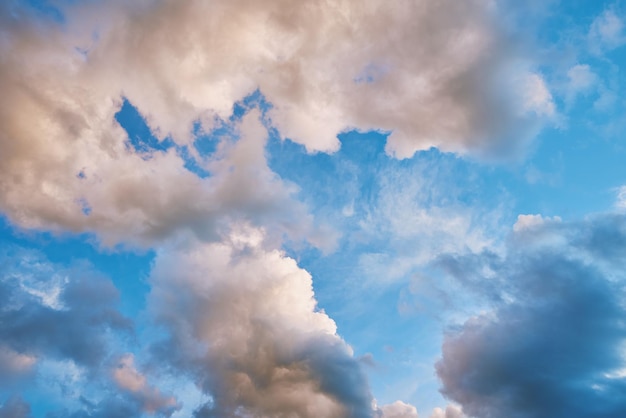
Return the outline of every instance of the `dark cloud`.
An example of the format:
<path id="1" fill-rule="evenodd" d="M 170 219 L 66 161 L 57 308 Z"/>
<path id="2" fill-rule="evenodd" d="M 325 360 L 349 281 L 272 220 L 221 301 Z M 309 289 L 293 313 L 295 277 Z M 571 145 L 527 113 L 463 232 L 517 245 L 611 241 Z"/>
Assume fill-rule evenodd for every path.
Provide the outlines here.
<path id="1" fill-rule="evenodd" d="M 604 215 L 576 223 L 542 222 L 516 230 L 509 242 L 505 255 L 486 254 L 466 257 L 443 257 L 440 263 L 469 289 L 486 294 L 493 310 L 470 319 L 446 336 L 443 346 L 443 356 L 435 368 L 443 383 L 442 393 L 462 405 L 465 413 L 480 418 L 561 418 L 626 416 L 626 340 L 624 287 L 625 283 L 626 217 L 619 215 Z"/>
<path id="2" fill-rule="evenodd" d="M 133 354 L 116 355 L 116 338 L 133 334 L 133 324 L 117 310 L 120 295 L 112 282 L 96 271 L 87 262 L 74 262 L 70 267 L 52 263 L 40 253 L 14 246 L 0 248 L 0 295 L 4 303 L 0 308 L 0 383 L 16 391 L 28 385 L 36 388 L 45 383 L 52 382 L 59 387 L 64 395 L 78 396 L 81 407 L 71 406 L 69 410 L 49 411 L 47 418 L 125 418 L 140 417 L 148 414 L 160 417 L 168 417 L 181 407 L 175 398 L 163 393 L 149 382 L 149 378 L 136 368 Z M 38 369 L 38 365 L 47 361 L 76 363 L 77 381 L 65 381 L 58 376 L 47 377 L 45 367 Z M 18 397 L 13 397 L 0 410 L 0 418 L 30 417 L 28 406 Z M 86 398 L 81 393 L 91 393 L 94 388 L 99 395 L 94 403 Z"/>
<path id="3" fill-rule="evenodd" d="M 0 291 L 5 302 L 0 309 L 0 342 L 5 350 L 16 355 L 39 358 L 68 359 L 90 369 L 98 367 L 107 354 L 108 343 L 106 335 L 108 330 L 132 331 L 132 323 L 115 309 L 120 296 L 111 281 L 101 276 L 88 265 L 77 264 L 69 268 L 53 265 L 35 252 L 11 247 L 0 252 Z"/>

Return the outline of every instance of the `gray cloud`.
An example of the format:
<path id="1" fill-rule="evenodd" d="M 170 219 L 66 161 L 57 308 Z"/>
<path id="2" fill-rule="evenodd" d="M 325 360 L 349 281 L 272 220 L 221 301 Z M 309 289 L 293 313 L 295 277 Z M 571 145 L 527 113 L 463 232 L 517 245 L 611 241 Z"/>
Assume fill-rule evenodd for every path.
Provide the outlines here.
<path id="1" fill-rule="evenodd" d="M 47 262 L 40 254 L 15 247 L 3 248 L 0 259 L 1 272 L 0 287 L 5 302 L 0 310 L 0 338 L 4 355 L 9 355 L 28 366 L 32 366 L 40 356 L 72 360 L 79 365 L 94 368 L 100 365 L 107 353 L 106 330 L 132 331 L 132 323 L 115 309 L 119 296 L 117 290 L 110 280 L 102 277 L 88 266 L 78 264 L 69 268 L 63 268 Z"/>
<path id="2" fill-rule="evenodd" d="M 443 346 L 443 356 L 435 368 L 443 383 L 442 393 L 462 405 L 466 414 L 480 418 L 495 418 L 505 416 L 514 418 L 559 417 L 614 417 L 626 414 L 625 344 L 624 269 L 626 242 L 626 217 L 619 215 L 601 215 L 588 220 L 572 223 L 534 218 L 535 222 L 523 222 L 512 236 L 504 256 L 491 254 L 442 258 L 442 265 L 470 288 L 487 296 L 493 310 L 472 318 L 446 336 Z"/>
<path id="3" fill-rule="evenodd" d="M 65 410 L 48 412 L 50 417 L 140 417 L 146 414 L 168 417 L 181 408 L 176 399 L 162 392 L 149 381 L 149 377 L 136 368 L 133 354 L 116 355 L 119 338 L 133 335 L 133 323 L 117 311 L 119 295 L 113 283 L 85 262 L 77 261 L 68 266 L 52 263 L 36 251 L 13 246 L 0 247 L 0 296 L 3 302 L 0 313 L 0 386 L 18 392 L 26 387 L 35 388 L 54 382 L 47 396 L 54 398 L 57 388 L 65 398 L 59 405 L 67 405 Z M 0 417 L 26 417 L 29 410 L 19 396 L 9 399 L 0 411 Z M 93 394 L 96 388 L 96 402 L 87 401 L 82 394 Z M 75 398 L 80 398 L 82 407 L 73 413 L 66 409 L 76 409 Z"/>

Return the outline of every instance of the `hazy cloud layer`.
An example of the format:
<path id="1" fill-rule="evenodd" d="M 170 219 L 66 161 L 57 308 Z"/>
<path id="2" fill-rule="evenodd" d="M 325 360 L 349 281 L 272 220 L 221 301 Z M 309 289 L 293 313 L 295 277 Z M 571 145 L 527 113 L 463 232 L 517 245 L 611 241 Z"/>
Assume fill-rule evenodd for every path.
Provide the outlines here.
<path id="1" fill-rule="evenodd" d="M 626 218 L 622 215 L 600 215 L 581 222 L 568 223 L 539 217 L 521 218 L 526 225 L 512 234 L 505 256 L 490 254 L 461 257 L 445 257 L 441 263 L 468 288 L 488 297 L 492 310 L 472 318 L 448 334 L 443 345 L 443 357 L 435 368 L 443 383 L 443 393 L 461 405 L 467 414 L 480 418 L 495 418 L 505 416 L 514 418 L 563 417 L 614 417 L 626 414 L 625 345 L 625 284 Z"/>

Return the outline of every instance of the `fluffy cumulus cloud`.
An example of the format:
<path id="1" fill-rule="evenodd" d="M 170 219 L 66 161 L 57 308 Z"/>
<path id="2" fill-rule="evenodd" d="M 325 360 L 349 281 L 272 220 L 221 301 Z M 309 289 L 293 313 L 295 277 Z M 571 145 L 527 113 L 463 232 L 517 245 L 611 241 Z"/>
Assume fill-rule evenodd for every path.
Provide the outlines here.
<path id="1" fill-rule="evenodd" d="M 429 418 L 464 418 L 465 416 L 461 408 L 455 405 L 448 405 L 445 409 L 439 408 L 435 408 L 433 412 Z"/>
<path id="2" fill-rule="evenodd" d="M 405 403 L 401 401 L 397 401 L 391 404 L 383 406 L 379 409 L 383 418 L 418 418 L 417 409 L 413 406 Z"/>
<path id="3" fill-rule="evenodd" d="M 75 138 L 68 132 L 30 132 L 25 127 L 39 124 L 64 126 L 65 122 L 55 115 L 39 116 L 26 111 L 6 124 L 7 129 L 23 120 L 23 125 L 15 127 L 15 136 L 6 135 L 6 145 L 20 150 L 4 152 L 0 165 L 3 175 L 0 204 L 10 218 L 23 227 L 96 232 L 105 245 L 125 242 L 148 244 L 167 237 L 182 229 L 210 240 L 228 217 L 241 217 L 270 226 L 279 234 L 290 232 L 296 237 L 309 230 L 311 221 L 301 205 L 290 200 L 292 189 L 273 174 L 266 165 L 264 151 L 267 133 L 259 119 L 260 114 L 255 110 L 233 126 L 231 133 L 222 137 L 216 150 L 202 166 L 212 175 L 204 179 L 185 168 L 185 160 L 174 150 L 136 152 L 129 144 L 126 132 L 112 119 L 116 108 L 112 107 L 103 115 L 96 117 L 104 125 L 97 128 L 99 132 L 83 132 Z M 75 108 L 83 112 L 86 105 L 78 103 Z M 87 129 L 96 129 L 94 121 Z M 71 141 L 57 144 L 56 141 Z"/>
<path id="4" fill-rule="evenodd" d="M 0 103 L 1 209 L 21 226 L 96 231 L 111 239 L 160 237 L 177 227 L 206 229 L 215 210 L 215 185 L 184 170 L 184 161 L 173 149 L 145 156 L 129 150 L 126 134 L 114 119 L 124 97 L 137 106 L 158 138 L 171 137 L 178 145 L 192 145 L 196 125 L 209 132 L 217 118 L 227 119 L 235 102 L 259 89 L 272 105 L 268 117 L 281 135 L 303 144 L 311 151 L 333 151 L 340 147 L 336 135 L 344 129 L 381 130 L 390 132 L 386 151 L 401 158 L 435 145 L 443 150 L 488 155 L 516 153 L 544 119 L 554 112 L 551 96 L 540 75 L 524 62 L 511 56 L 506 34 L 498 25 L 499 6 L 487 0 L 391 3 L 374 0 L 357 3 L 345 0 L 300 3 L 281 0 L 260 3 L 253 1 L 143 1 L 128 4 L 123 2 L 65 4 L 57 19 L 37 19 L 18 2 L 2 2 L 0 89 L 4 92 Z"/>
<path id="5" fill-rule="evenodd" d="M 599 215 L 584 221 L 574 222 L 557 222 L 536 217 L 521 218 L 527 225 L 514 231 L 504 255 L 487 254 L 461 257 L 443 257 L 442 264 L 460 280 L 484 296 L 488 295 L 488 305 L 493 308 L 471 318 L 448 334 L 443 345 L 443 356 L 435 368 L 443 383 L 443 394 L 462 405 L 466 414 L 480 418 L 511 417 L 517 418 L 554 417 L 616 417 L 626 414 L 624 369 L 626 362 L 624 323 L 626 220 L 623 215 Z"/>
<path id="6" fill-rule="evenodd" d="M 156 351 L 180 370 L 192 377 L 212 400 L 196 411 L 196 417 L 221 417 L 225 416 L 372 417 L 373 401 L 364 375 L 349 346 L 337 335 L 335 322 L 316 307 L 310 275 L 280 251 L 265 248 L 262 230 L 243 227 L 234 230 L 220 243 L 187 245 L 162 251 L 157 258 L 152 276 L 153 287 L 151 303 L 157 317 L 173 334 L 170 340 L 157 347 Z"/>

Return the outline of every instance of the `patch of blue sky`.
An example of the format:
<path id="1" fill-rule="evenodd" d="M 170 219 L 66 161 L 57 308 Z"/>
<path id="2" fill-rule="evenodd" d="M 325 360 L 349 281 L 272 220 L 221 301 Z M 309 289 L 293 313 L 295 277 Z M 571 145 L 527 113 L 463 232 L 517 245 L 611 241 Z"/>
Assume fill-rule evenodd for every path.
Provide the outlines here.
<path id="1" fill-rule="evenodd" d="M 386 134 L 377 132 L 361 133 L 350 131 L 340 135 L 341 149 L 334 154 L 308 154 L 302 145 L 273 137 L 268 145 L 270 167 L 283 178 L 299 186 L 299 199 L 306 203 L 317 219 L 327 222 L 342 234 L 338 248 L 328 255 L 314 249 L 287 249 L 312 276 L 319 305 L 337 322 L 341 334 L 355 349 L 357 355 L 372 354 L 379 365 L 368 371 L 383 375 L 370 380 L 381 401 L 392 402 L 394 395 L 389 382 L 409 380 L 422 367 L 420 384 L 437 386 L 431 370 L 424 369 L 419 361 L 409 366 L 402 358 L 411 347 L 420 346 L 420 358 L 436 358 L 441 340 L 432 337 L 440 334 L 441 323 L 434 313 L 415 308 L 411 294 L 402 301 L 400 296 L 409 291 L 417 275 L 428 269 L 410 261 L 399 273 L 391 272 L 396 264 L 418 257 L 429 236 L 398 237 L 390 224 L 391 219 L 380 219 L 388 214 L 380 208 L 396 204 L 385 199 L 403 199 L 400 193 L 413 193 L 416 205 L 407 209 L 486 207 L 497 206 L 502 198 L 501 188 L 493 169 L 434 149 L 416 154 L 412 159 L 395 160 L 384 153 Z M 384 277 L 384 269 L 369 269 L 365 266 L 363 254 L 387 266 L 389 277 Z M 435 405 L 442 399 L 430 397 L 428 402 L 420 398 L 420 405 Z M 380 277 L 366 277 L 375 270 Z M 418 390 L 403 399 L 412 400 Z M 363 324 L 363 317 L 370 318 Z"/>
<path id="2" fill-rule="evenodd" d="M 168 138 L 160 140 L 154 136 L 145 119 L 134 105 L 124 98 L 123 103 L 120 109 L 115 115 L 116 120 L 127 132 L 129 144 L 136 151 L 142 153 L 148 152 L 153 150 L 160 151 L 165 151 L 175 146 L 175 142 Z"/>
<path id="3" fill-rule="evenodd" d="M 267 112 L 269 110 L 273 107 L 271 103 L 267 101 L 266 97 L 262 93 L 259 89 L 258 89 L 244 97 L 243 99 L 235 103 L 233 107 L 233 114 L 229 119 L 230 123 L 241 119 L 250 109 L 257 108 L 263 113 Z"/>
<path id="4" fill-rule="evenodd" d="M 55 1 L 47 0 L 8 0 L 7 5 L 9 9 L 9 12 L 14 19 L 22 19 L 25 15 L 32 14 L 38 20 L 48 20 L 60 24 L 65 24 L 65 17 L 62 10 Z"/>
<path id="5" fill-rule="evenodd" d="M 165 152 L 172 148 L 174 148 L 179 156 L 183 159 L 185 168 L 202 178 L 205 178 L 211 175 L 195 158 L 186 145 L 177 145 L 169 136 L 160 141 L 152 132 L 145 119 L 140 113 L 136 107 L 125 98 L 119 111 L 115 115 L 116 121 L 126 130 L 128 137 L 128 146 L 133 148 L 137 152 L 145 156 L 144 158 L 150 158 L 150 152 Z M 215 152 L 215 140 L 211 137 L 203 136 L 199 124 L 194 125 L 194 134 L 199 135 L 193 146 L 205 152 L 210 153 Z"/>
<path id="6" fill-rule="evenodd" d="M 193 145 L 198 152 L 201 156 L 208 156 L 213 154 L 217 149 L 220 139 L 220 134 L 215 132 L 218 128 L 214 129 L 209 132 L 204 132 L 202 125 L 199 121 L 196 121 L 193 126 L 193 134 L 195 138 Z M 226 128 L 221 127 L 223 135 L 227 132 Z"/>
<path id="7" fill-rule="evenodd" d="M 147 278 L 155 255 L 153 250 L 142 251 L 138 250 L 134 251 L 121 248 L 113 248 L 109 249 L 100 247 L 95 237 L 89 234 L 53 233 L 45 231 L 25 230 L 14 227 L 4 216 L 0 216 L 0 247 L 16 246 L 40 252 L 50 263 L 68 266 L 76 262 L 88 260 L 95 270 L 101 272 L 110 278 L 120 293 L 120 312 L 129 317 L 135 317 L 145 309 L 145 302 L 149 289 Z"/>
<path id="8" fill-rule="evenodd" d="M 169 136 L 160 141 L 152 132 L 145 118 L 133 104 L 125 98 L 120 109 L 115 115 L 115 120 L 126 130 L 128 137 L 128 146 L 137 152 L 143 154 L 146 158 L 150 158 L 150 152 L 165 152 L 172 148 L 176 150 L 177 154 L 183 159 L 185 168 L 202 178 L 210 177 L 210 174 L 195 157 L 196 151 L 200 158 L 209 158 L 216 152 L 219 142 L 226 137 L 237 141 L 235 126 L 250 110 L 255 108 L 261 111 L 264 124 L 271 129 L 271 124 L 265 113 L 272 107 L 260 91 L 256 90 L 234 104 L 231 116 L 226 120 L 214 119 L 214 124 L 207 133 L 199 120 L 193 124 L 192 131 L 194 136 L 193 151 L 186 145 L 177 145 Z"/>
<path id="9" fill-rule="evenodd" d="M 273 138 L 268 145 L 270 167 L 283 178 L 298 185 L 300 190 L 298 198 L 305 202 L 318 219 L 324 220 L 340 230 L 342 237 L 336 252 L 326 255 L 314 250 L 299 251 L 297 255 L 303 267 L 312 272 L 322 305 L 326 309 L 334 312 L 333 305 L 345 307 L 344 301 L 328 299 L 324 295 L 346 294 L 335 286 L 349 287 L 363 279 L 357 276 L 359 255 L 366 253 L 382 255 L 389 262 L 399 255 L 411 257 L 412 245 L 420 245 L 425 238 L 397 240 L 386 227 L 384 218 L 376 234 L 367 235 L 361 231 L 373 222 L 369 217 L 380 203 L 382 186 L 397 182 L 399 192 L 413 190 L 417 194 L 416 208 L 442 208 L 474 214 L 476 222 L 492 216 L 490 210 L 501 207 L 493 223 L 500 223 L 504 234 L 508 232 L 519 214 L 538 214 L 568 218 L 581 217 L 588 213 L 609 210 L 615 198 L 614 188 L 626 182 L 626 166 L 619 161 L 624 161 L 624 152 L 616 144 L 598 137 L 591 139 L 579 131 L 550 129 L 541 134 L 536 148 L 525 162 L 511 166 L 490 166 L 434 150 L 421 152 L 411 159 L 395 160 L 384 154 L 385 135 L 378 133 L 362 134 L 351 132 L 340 135 L 342 146 L 336 154 L 308 154 L 301 145 Z M 341 320 L 342 314 L 337 310 L 330 315 Z M 407 185 L 412 182 L 419 182 L 417 191 Z M 331 291 L 325 293 L 324 286 L 330 286 Z M 410 276 L 414 271 L 409 269 L 405 275 Z M 568 140 L 573 145 L 564 146 Z"/>

